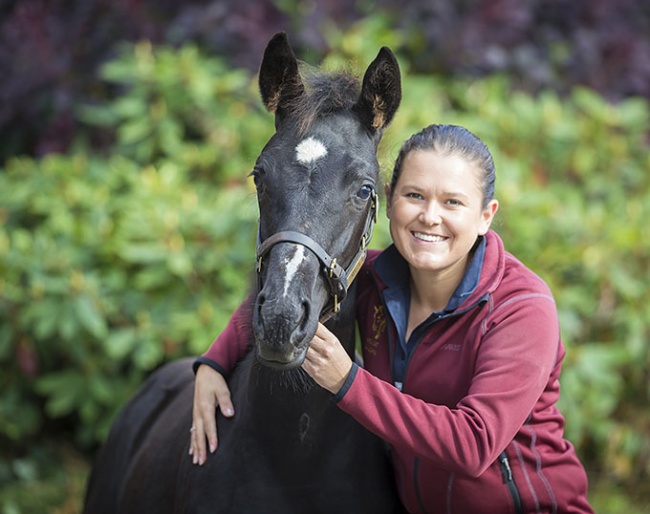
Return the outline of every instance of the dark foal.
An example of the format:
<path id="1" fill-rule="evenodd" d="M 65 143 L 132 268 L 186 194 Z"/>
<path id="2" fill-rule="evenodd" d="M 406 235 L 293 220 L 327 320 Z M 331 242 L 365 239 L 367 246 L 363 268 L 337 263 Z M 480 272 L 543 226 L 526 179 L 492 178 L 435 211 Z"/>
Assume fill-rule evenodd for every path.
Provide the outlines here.
<path id="1" fill-rule="evenodd" d="M 378 171 L 376 152 L 382 131 L 396 112 L 401 96 L 399 67 L 391 51 L 384 47 L 366 71 L 361 88 L 357 80 L 345 75 L 316 75 L 307 80 L 300 76 L 297 60 L 284 34 L 277 34 L 268 44 L 261 67 L 259 81 L 263 103 L 275 116 L 276 131 L 259 156 L 253 174 L 257 188 L 260 212 L 258 252 L 258 293 L 251 305 L 251 332 L 254 336 L 253 349 L 228 378 L 237 415 L 230 420 L 217 415 L 219 447 L 203 466 L 193 465 L 188 450 L 193 391 L 191 360 L 176 361 L 155 373 L 119 416 L 93 469 L 86 497 L 85 514 L 144 513 L 330 513 L 379 514 L 401 512 L 385 445 L 332 403 L 330 394 L 314 384 L 299 367 L 320 320 L 331 316 L 328 326 L 354 355 L 354 293 L 348 287 L 365 252 L 376 211 Z"/>

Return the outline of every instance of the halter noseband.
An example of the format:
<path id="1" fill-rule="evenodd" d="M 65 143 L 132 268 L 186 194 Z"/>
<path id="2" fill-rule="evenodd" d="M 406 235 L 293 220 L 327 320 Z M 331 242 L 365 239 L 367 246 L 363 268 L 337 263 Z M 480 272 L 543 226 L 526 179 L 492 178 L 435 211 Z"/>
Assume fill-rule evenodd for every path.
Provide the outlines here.
<path id="1" fill-rule="evenodd" d="M 332 301 L 326 305 L 321 314 L 321 322 L 324 322 L 340 310 L 340 304 L 345 298 L 350 285 L 358 273 L 366 257 L 367 249 L 371 239 L 375 222 L 377 221 L 378 199 L 376 191 L 372 189 L 371 200 L 362 237 L 357 252 L 349 264 L 345 269 L 316 242 L 311 237 L 296 231 L 282 231 L 274 234 L 262 242 L 258 225 L 257 250 L 257 272 L 259 289 L 262 290 L 261 274 L 263 259 L 273 246 L 279 243 L 292 243 L 299 244 L 307 248 L 318 258 L 322 265 L 321 271 L 329 286 Z"/>

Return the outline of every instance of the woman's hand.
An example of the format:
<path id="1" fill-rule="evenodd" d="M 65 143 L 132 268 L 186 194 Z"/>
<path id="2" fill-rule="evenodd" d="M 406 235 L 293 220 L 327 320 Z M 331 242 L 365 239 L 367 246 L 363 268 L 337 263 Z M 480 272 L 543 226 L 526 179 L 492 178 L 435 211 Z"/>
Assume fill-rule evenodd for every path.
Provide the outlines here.
<path id="1" fill-rule="evenodd" d="M 349 374 L 353 363 L 335 335 L 326 328 L 323 324 L 319 323 L 317 330 L 308 350 L 304 361 L 302 367 L 320 386 L 335 394 L 340 390 Z"/>
<path id="2" fill-rule="evenodd" d="M 200 365 L 196 373 L 193 408 L 193 420 L 189 453 L 193 458 L 193 463 L 203 465 L 207 459 L 206 446 L 206 437 L 209 444 L 210 452 L 216 451 L 218 442 L 215 415 L 215 410 L 218 405 L 223 415 L 230 418 L 235 414 L 228 386 L 224 377 L 210 366 Z"/>

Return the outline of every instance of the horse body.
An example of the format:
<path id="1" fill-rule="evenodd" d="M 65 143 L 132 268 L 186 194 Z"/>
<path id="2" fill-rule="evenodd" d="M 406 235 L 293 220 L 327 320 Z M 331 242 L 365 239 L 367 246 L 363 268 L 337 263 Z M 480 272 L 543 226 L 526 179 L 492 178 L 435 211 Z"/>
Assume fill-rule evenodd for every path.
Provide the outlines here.
<path id="1" fill-rule="evenodd" d="M 210 477 L 211 489 L 194 482 L 190 488 L 203 493 L 194 496 L 188 512 L 203 512 L 200 506 L 211 505 L 215 512 L 225 512 L 330 513 L 347 512 L 375 514 L 395 512 L 395 493 L 391 469 L 382 442 L 334 405 L 329 393 L 296 375 L 299 371 L 279 372 L 259 364 L 253 354 L 249 354 L 230 381 L 238 414 L 232 420 L 218 416 L 219 449 L 193 477 L 200 482 L 202 473 Z M 331 327 L 342 336 L 347 327 L 330 323 Z M 346 341 L 353 341 L 353 334 L 348 334 Z"/>
<path id="2" fill-rule="evenodd" d="M 188 454 L 194 378 L 190 360 L 175 361 L 153 374 L 133 400 L 123 409 L 96 461 L 86 494 L 85 514 L 174 513 L 340 513 L 377 514 L 401 511 L 384 443 L 366 430 L 331 402 L 331 394 L 319 387 L 299 368 L 323 311 L 334 317 L 327 323 L 352 357 L 354 353 L 354 299 L 348 283 L 364 253 L 376 206 L 374 202 L 378 169 L 375 154 L 382 130 L 392 117 L 400 101 L 399 68 L 389 49 L 382 49 L 365 74 L 361 91 L 324 81 L 309 92 L 298 73 L 297 62 L 284 34 L 279 34 L 268 45 L 260 71 L 260 91 L 265 105 L 276 116 L 276 133 L 263 149 L 254 169 L 260 212 L 258 260 L 259 288 L 251 312 L 252 349 L 228 379 L 237 415 L 232 420 L 217 414 L 219 448 L 203 466 L 194 466 Z M 349 296 L 339 311 L 339 300 Z"/>

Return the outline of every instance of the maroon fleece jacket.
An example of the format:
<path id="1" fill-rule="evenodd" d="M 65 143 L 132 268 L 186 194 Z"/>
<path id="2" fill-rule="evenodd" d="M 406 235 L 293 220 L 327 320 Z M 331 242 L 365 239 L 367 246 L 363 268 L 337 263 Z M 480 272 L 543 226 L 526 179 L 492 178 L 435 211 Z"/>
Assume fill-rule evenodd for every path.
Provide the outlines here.
<path id="1" fill-rule="evenodd" d="M 391 445 L 395 475 L 402 502 L 411 513 L 593 513 L 587 501 L 587 477 L 572 445 L 563 438 L 564 419 L 556 407 L 561 366 L 564 352 L 554 300 L 547 284 L 506 251 L 499 236 L 491 230 L 487 235 L 484 259 L 477 288 L 458 308 L 428 324 L 424 335 L 414 342 L 406 367 L 401 391 L 393 385 L 392 360 L 398 335 L 393 321 L 387 312 L 381 293 L 387 288 L 372 265 L 381 252 L 371 252 L 358 278 L 357 314 L 365 367 L 354 366 L 343 387 L 334 398 L 338 406 Z M 228 373 L 247 350 L 251 335 L 249 307 L 241 306 L 227 327 L 201 359 Z"/>

